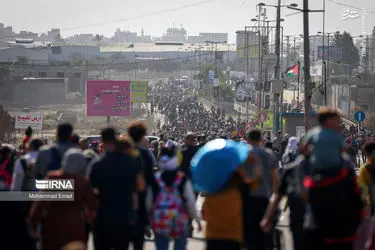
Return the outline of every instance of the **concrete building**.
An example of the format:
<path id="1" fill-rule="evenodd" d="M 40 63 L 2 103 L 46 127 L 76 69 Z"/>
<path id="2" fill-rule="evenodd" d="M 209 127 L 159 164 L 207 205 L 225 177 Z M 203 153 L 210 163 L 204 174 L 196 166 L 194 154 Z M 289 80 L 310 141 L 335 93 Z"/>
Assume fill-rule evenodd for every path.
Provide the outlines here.
<path id="1" fill-rule="evenodd" d="M 28 62 L 36 64 L 48 64 L 49 60 L 49 53 L 50 55 L 49 49 L 43 48 L 36 48 L 14 47 L 6 47 L 4 48 L 0 48 L 0 63 L 10 63 L 19 61 L 22 58 L 26 59 Z"/>
<path id="2" fill-rule="evenodd" d="M 18 80 L 10 80 L 5 82 L 5 84 L 0 85 L 1 100 L 6 101 L 12 103 L 17 103 L 26 106 L 39 105 L 43 105 L 64 104 L 66 99 L 65 97 L 67 92 L 66 88 L 68 79 L 60 78 L 46 78 L 42 79 L 34 78 L 26 78 Z"/>
<path id="3" fill-rule="evenodd" d="M 198 35 L 199 36 L 188 36 L 187 41 L 189 43 L 194 44 L 198 43 L 199 44 L 205 43 L 204 42 L 202 37 Z"/>
<path id="4" fill-rule="evenodd" d="M 85 89 L 84 84 L 88 78 L 88 68 L 84 66 L 69 66 L 41 65 L 17 65 L 9 66 L 9 64 L 0 65 L 0 79 L 2 78 L 5 80 L 18 80 L 26 78 L 41 79 L 53 79 L 58 78 L 67 79 L 66 90 L 67 93 L 74 92 L 78 92 L 84 94 Z M 3 70 L 3 75 L 1 75 L 1 70 Z"/>
<path id="5" fill-rule="evenodd" d="M 137 41 L 137 34 L 136 32 L 126 31 L 122 31 L 119 29 L 117 29 L 114 34 L 114 36 L 110 39 L 113 41 L 119 43 L 136 43 Z"/>
<path id="6" fill-rule="evenodd" d="M 97 56 L 101 56 L 100 50 L 100 46 L 94 45 L 59 45 L 57 46 L 52 46 L 51 49 L 50 57 L 50 61 L 70 61 L 75 57 L 79 57 L 83 59 L 91 59 Z"/>
<path id="7" fill-rule="evenodd" d="M 48 42 L 59 41 L 61 40 L 61 34 L 60 29 L 53 28 L 55 29 L 52 29 L 46 33 L 41 34 L 41 36 L 39 38 L 40 41 Z"/>
<path id="8" fill-rule="evenodd" d="M 228 41 L 228 34 L 226 33 L 199 33 L 199 35 L 197 36 L 188 36 L 187 41 L 189 43 L 194 44 L 199 43 L 197 44 L 202 44 L 208 42 L 216 42 L 223 43 Z"/>
<path id="9" fill-rule="evenodd" d="M 162 41 L 179 42 L 186 42 L 187 40 L 187 30 L 181 27 L 180 29 L 178 28 L 169 28 L 167 29 L 167 33 L 163 35 L 161 39 Z"/>
<path id="10" fill-rule="evenodd" d="M 79 34 L 77 35 L 71 36 L 66 39 L 65 40 L 71 43 L 76 44 L 92 44 L 94 40 L 94 34 Z"/>
<path id="11" fill-rule="evenodd" d="M 249 72 L 251 74 L 258 71 L 259 65 L 258 66 L 259 58 L 259 36 L 257 32 L 240 30 L 236 32 L 236 49 L 237 55 L 236 68 L 245 72 Z M 248 71 L 247 69 L 248 66 Z"/>
<path id="12" fill-rule="evenodd" d="M 199 33 L 199 37 L 201 37 L 203 43 L 204 43 L 208 41 L 213 42 L 217 42 L 221 43 L 228 42 L 228 33 Z"/>
<path id="13" fill-rule="evenodd" d="M 214 62 L 214 57 L 216 46 L 212 46 L 212 44 L 191 44 L 175 43 L 169 44 L 149 43 L 138 43 L 133 46 L 129 46 L 129 44 L 117 44 L 100 47 L 100 55 L 106 58 L 108 58 L 117 53 L 121 53 L 126 61 L 133 61 L 144 59 L 150 60 L 171 59 L 179 59 L 183 60 L 189 58 L 197 63 L 201 62 L 202 66 L 204 62 Z M 217 51 L 223 53 L 223 63 L 230 62 L 234 62 L 236 55 L 236 46 L 232 44 L 217 44 Z"/>

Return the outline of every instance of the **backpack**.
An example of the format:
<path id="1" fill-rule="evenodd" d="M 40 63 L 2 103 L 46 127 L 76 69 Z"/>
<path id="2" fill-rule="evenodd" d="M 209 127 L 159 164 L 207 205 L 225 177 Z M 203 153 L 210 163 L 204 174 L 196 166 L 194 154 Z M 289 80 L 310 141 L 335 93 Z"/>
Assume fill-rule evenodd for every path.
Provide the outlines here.
<path id="1" fill-rule="evenodd" d="M 342 159 L 341 164 L 342 168 L 336 169 L 313 171 L 308 171 L 303 181 L 304 187 L 306 188 L 308 201 L 311 208 L 315 224 L 327 244 L 338 244 L 346 242 L 354 242 L 357 230 L 362 220 L 362 212 L 364 207 L 359 188 L 356 181 L 356 174 L 347 160 Z M 303 170 L 308 170 L 309 166 L 305 165 Z M 304 164 L 308 164 L 306 160 Z"/>
<path id="2" fill-rule="evenodd" d="M 51 157 L 51 161 L 48 163 L 47 168 L 44 173 L 39 173 L 37 177 L 39 177 L 36 179 L 44 179 L 47 172 L 49 171 L 53 171 L 61 169 L 62 161 L 62 157 L 63 157 L 59 149 L 55 146 L 54 146 L 50 148 Z"/>
<path id="3" fill-rule="evenodd" d="M 21 187 L 21 191 L 31 191 L 35 189 L 35 184 L 36 174 L 35 165 L 33 164 L 27 164 L 26 158 L 22 157 L 20 159 L 20 162 L 24 172 L 24 177 L 23 182 Z"/>
<path id="4" fill-rule="evenodd" d="M 156 196 L 151 223 L 153 229 L 155 233 L 161 235 L 174 238 L 185 235 L 187 231 L 188 223 L 188 217 L 184 206 L 184 202 L 178 188 L 182 181 L 184 176 L 183 172 L 178 172 L 177 176 L 174 182 L 172 187 L 168 187 L 163 181 L 161 177 L 161 173 L 156 173 L 155 178 L 157 183 L 160 188 L 159 194 Z"/>

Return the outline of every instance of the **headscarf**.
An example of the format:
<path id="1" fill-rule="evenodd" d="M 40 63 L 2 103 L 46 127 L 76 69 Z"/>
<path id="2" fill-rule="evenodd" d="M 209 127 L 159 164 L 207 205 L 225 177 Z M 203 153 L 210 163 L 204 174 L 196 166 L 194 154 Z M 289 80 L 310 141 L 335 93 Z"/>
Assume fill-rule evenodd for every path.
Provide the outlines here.
<path id="1" fill-rule="evenodd" d="M 62 170 L 66 173 L 67 173 L 84 176 L 86 173 L 87 161 L 84 155 L 80 149 L 76 148 L 69 148 L 64 155 L 62 162 Z"/>
<path id="2" fill-rule="evenodd" d="M 297 137 L 290 137 L 288 141 L 288 143 L 285 151 L 291 153 L 296 154 L 298 152 L 299 148 L 299 141 Z"/>
<path id="3" fill-rule="evenodd" d="M 177 150 L 175 146 L 173 147 L 166 147 L 162 148 L 159 161 L 159 166 L 161 170 L 172 171 L 177 169 L 179 165 L 179 158 L 177 154 Z"/>
<path id="4" fill-rule="evenodd" d="M 299 150 L 299 141 L 297 137 L 290 137 L 284 154 L 283 153 L 282 160 L 283 164 L 288 164 L 294 162 L 297 157 Z"/>

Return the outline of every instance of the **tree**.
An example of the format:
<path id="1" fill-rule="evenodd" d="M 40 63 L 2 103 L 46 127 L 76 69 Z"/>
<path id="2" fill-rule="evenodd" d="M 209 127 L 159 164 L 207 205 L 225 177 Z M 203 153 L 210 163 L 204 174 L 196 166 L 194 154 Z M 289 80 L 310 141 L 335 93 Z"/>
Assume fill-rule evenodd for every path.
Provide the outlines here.
<path id="1" fill-rule="evenodd" d="M 336 32 L 334 36 L 333 45 L 337 46 L 337 47 L 342 49 L 342 56 L 341 60 L 338 61 L 332 65 L 333 72 L 332 73 L 336 75 L 351 74 L 355 66 L 359 65 L 360 59 L 359 51 L 358 49 L 354 44 L 352 36 L 349 33 L 345 32 L 341 34 L 340 32 Z"/>
<path id="2" fill-rule="evenodd" d="M 100 45 L 104 37 L 103 35 L 98 34 L 97 33 L 94 37 L 93 41 L 96 41 L 97 45 Z"/>

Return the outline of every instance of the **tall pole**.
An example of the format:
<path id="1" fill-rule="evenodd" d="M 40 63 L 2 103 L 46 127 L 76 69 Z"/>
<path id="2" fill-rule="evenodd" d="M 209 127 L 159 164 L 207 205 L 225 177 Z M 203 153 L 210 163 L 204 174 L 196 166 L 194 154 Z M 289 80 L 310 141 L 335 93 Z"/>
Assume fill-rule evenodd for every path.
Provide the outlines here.
<path id="1" fill-rule="evenodd" d="M 276 40 L 275 48 L 275 52 L 277 59 L 275 69 L 275 79 L 280 79 L 280 51 L 281 41 L 280 43 L 281 37 L 280 35 L 281 31 L 281 0 L 278 0 L 277 9 L 276 29 L 276 35 L 275 42 Z"/>
<path id="2" fill-rule="evenodd" d="M 248 26 L 245 26 L 245 41 L 246 59 L 246 81 L 244 82 L 247 82 L 249 78 L 249 53 L 250 49 L 249 42 Z M 248 122 L 249 118 L 249 101 L 247 101 L 246 104 L 246 122 Z"/>
<path id="3" fill-rule="evenodd" d="M 258 111 L 260 114 L 262 107 L 262 93 L 261 89 L 262 75 L 263 74 L 262 67 L 262 59 L 261 61 L 262 53 L 262 49 L 261 45 L 262 39 L 261 25 L 260 21 L 261 13 L 261 6 L 258 6 L 258 46 L 258 83 L 260 88 L 259 93 L 259 104 Z"/>
<path id="4" fill-rule="evenodd" d="M 327 95 L 327 86 L 328 76 L 329 68 L 330 52 L 329 54 L 330 48 L 330 33 L 327 33 L 327 57 L 324 62 L 324 94 L 325 106 L 328 106 Z"/>
<path id="5" fill-rule="evenodd" d="M 276 60 L 276 64 L 274 72 L 274 78 L 277 80 L 281 79 L 280 78 L 280 51 L 281 39 L 280 35 L 281 31 L 281 0 L 278 0 L 277 5 L 276 29 L 276 33 L 275 42 L 276 42 L 275 47 Z M 273 121 L 274 133 L 276 133 L 278 129 L 278 124 L 279 126 L 278 120 L 279 114 L 278 116 L 279 108 L 279 104 L 280 106 L 279 100 L 280 94 L 278 93 L 274 93 L 274 101 L 273 105 L 274 109 L 273 116 Z"/>
<path id="6" fill-rule="evenodd" d="M 297 108 L 299 108 L 300 104 L 300 75 L 301 69 L 300 71 L 301 64 L 299 59 L 298 62 L 298 74 L 297 79 L 298 77 L 297 86 Z"/>
<path id="7" fill-rule="evenodd" d="M 327 106 L 327 82 L 326 73 L 327 73 L 326 69 L 325 52 L 325 16 L 326 0 L 323 0 L 323 32 L 322 45 L 323 49 L 322 62 L 324 69 L 323 67 L 324 81 L 324 105 Z M 329 50 L 329 47 L 328 48 Z"/>
<path id="8" fill-rule="evenodd" d="M 249 46 L 248 35 L 249 37 L 247 29 L 249 27 L 245 26 L 245 42 L 246 58 L 246 78 L 248 78 L 249 72 L 249 50 L 250 50 Z"/>
<path id="9" fill-rule="evenodd" d="M 310 70 L 310 59 L 309 55 L 310 50 L 309 31 L 309 6 L 308 4 L 309 0 L 303 0 L 303 19 L 304 41 L 304 83 L 305 87 L 304 96 L 304 106 L 305 111 L 304 114 L 304 118 L 305 132 L 307 132 L 311 127 L 311 114 L 312 110 L 311 95 Z"/>

